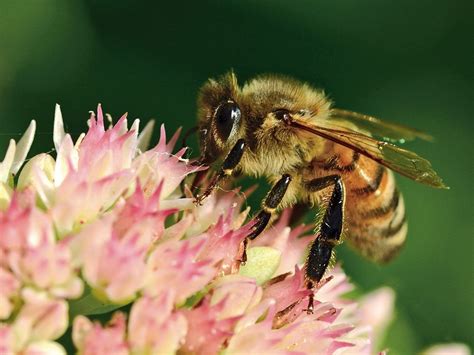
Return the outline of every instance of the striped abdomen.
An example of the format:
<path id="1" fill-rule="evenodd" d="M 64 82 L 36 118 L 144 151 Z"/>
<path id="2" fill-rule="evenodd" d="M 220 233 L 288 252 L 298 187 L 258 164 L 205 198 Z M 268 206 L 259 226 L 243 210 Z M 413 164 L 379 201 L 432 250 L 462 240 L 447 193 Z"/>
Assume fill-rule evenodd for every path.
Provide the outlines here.
<path id="1" fill-rule="evenodd" d="M 321 166 L 328 173 L 336 173 L 341 175 L 345 186 L 346 195 L 345 210 L 345 225 L 349 242 L 365 256 L 370 259 L 379 262 L 386 262 L 392 259 L 396 255 L 403 245 L 407 234 L 407 224 L 405 218 L 405 211 L 403 198 L 396 185 L 393 172 L 366 157 L 340 146 L 334 146 L 337 150 L 333 151 L 334 155 Z"/>

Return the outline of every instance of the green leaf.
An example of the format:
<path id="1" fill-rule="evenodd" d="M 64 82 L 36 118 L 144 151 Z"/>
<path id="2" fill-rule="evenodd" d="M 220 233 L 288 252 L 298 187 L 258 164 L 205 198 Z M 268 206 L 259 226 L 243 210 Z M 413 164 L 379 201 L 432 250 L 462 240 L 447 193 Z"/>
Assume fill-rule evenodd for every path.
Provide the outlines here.
<path id="1" fill-rule="evenodd" d="M 200 302 L 203 298 L 209 291 L 209 287 L 205 287 L 205 288 L 188 297 L 184 303 L 180 305 L 178 305 L 178 308 L 187 308 L 191 309 L 192 308 Z"/>
<path id="2" fill-rule="evenodd" d="M 70 320 L 73 320 L 75 316 L 80 315 L 91 315 L 102 314 L 110 312 L 119 308 L 130 302 L 126 302 L 119 304 L 112 303 L 97 295 L 95 295 L 94 291 L 89 288 L 87 288 L 81 298 L 69 302 L 69 312 Z"/>

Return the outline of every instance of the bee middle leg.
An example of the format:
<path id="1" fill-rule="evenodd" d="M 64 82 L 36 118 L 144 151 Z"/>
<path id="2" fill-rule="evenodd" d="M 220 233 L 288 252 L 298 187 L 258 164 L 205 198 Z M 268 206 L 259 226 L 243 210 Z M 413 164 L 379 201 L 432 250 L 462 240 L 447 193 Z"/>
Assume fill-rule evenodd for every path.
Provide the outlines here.
<path id="1" fill-rule="evenodd" d="M 256 238 L 260 234 L 261 234 L 267 225 L 272 215 L 282 200 L 291 181 L 291 176 L 288 174 L 284 174 L 274 185 L 262 203 L 261 210 L 256 218 L 257 221 L 251 234 L 248 235 L 248 238 L 252 240 Z"/>
<path id="2" fill-rule="evenodd" d="M 339 244 L 343 226 L 345 190 L 341 177 L 338 175 L 331 175 L 324 177 L 315 179 L 307 182 L 306 186 L 309 191 L 314 192 L 321 190 L 334 184 L 333 190 L 323 217 L 318 236 L 312 244 L 307 258 L 305 267 L 306 285 L 308 289 L 312 289 L 314 285 L 320 282 L 328 267 L 333 253 L 333 248 Z M 313 308 L 313 294 L 310 295 L 307 312 L 312 314 Z"/>
<path id="3" fill-rule="evenodd" d="M 273 214 L 282 200 L 291 181 L 291 176 L 288 174 L 283 174 L 281 178 L 274 185 L 270 191 L 266 196 L 261 205 L 261 210 L 255 218 L 256 222 L 253 226 L 252 232 L 244 239 L 243 244 L 243 249 L 240 261 L 245 264 L 247 258 L 246 255 L 246 250 L 249 238 L 250 240 L 254 239 L 264 231 L 270 220 Z"/>

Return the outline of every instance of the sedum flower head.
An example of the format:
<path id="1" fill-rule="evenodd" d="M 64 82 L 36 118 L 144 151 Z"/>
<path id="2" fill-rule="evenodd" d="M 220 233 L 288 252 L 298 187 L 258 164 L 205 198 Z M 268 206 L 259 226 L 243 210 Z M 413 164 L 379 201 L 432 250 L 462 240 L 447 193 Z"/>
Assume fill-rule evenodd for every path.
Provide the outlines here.
<path id="1" fill-rule="evenodd" d="M 309 292 L 305 287 L 301 261 L 312 237 L 307 227 L 288 228 L 290 210 L 284 211 L 278 222 L 250 245 L 247 264 L 240 266 L 241 244 L 250 231 L 249 209 L 242 209 L 243 199 L 240 191 L 221 192 L 211 195 L 202 206 L 194 206 L 190 191 L 181 192 L 179 186 L 187 176 L 206 168 L 193 166 L 184 156 L 185 149 L 173 153 L 179 131 L 168 141 L 162 125 L 158 144 L 149 149 L 152 123 L 139 133 L 139 120 L 134 120 L 129 129 L 126 114 L 109 128 L 105 127 L 101 105 L 88 121 L 88 131 L 75 141 L 65 132 L 60 109 L 56 107 L 53 142 L 57 153 L 55 158 L 45 153 L 33 157 L 24 164 L 35 130 L 34 121 L 18 144 L 11 140 L 0 170 L 0 353 L 49 354 L 64 354 L 67 350 L 57 341 L 72 324 L 72 340 L 78 354 L 216 354 L 270 353 L 275 354 L 332 353 L 372 353 L 374 341 L 390 318 L 394 295 L 390 289 L 383 289 L 358 302 L 350 301 L 342 296 L 353 288 L 340 267 L 333 269 L 315 291 L 315 307 L 312 315 L 305 312 Z M 109 315 L 109 321 L 101 324 L 91 318 L 100 314 Z"/>

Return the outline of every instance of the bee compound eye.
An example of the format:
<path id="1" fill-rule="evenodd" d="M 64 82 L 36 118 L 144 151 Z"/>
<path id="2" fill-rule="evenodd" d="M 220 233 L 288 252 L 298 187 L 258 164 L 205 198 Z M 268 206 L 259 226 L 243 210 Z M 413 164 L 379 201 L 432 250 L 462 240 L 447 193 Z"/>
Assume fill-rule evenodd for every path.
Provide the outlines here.
<path id="1" fill-rule="evenodd" d="M 238 105 L 234 102 L 229 101 L 220 105 L 217 110 L 215 116 L 215 123 L 217 131 L 221 139 L 225 141 L 228 139 L 231 134 L 234 127 L 236 127 L 241 117 L 241 111 Z"/>

